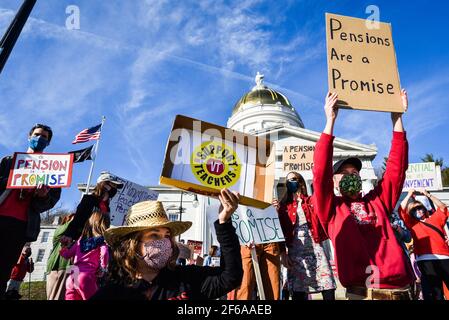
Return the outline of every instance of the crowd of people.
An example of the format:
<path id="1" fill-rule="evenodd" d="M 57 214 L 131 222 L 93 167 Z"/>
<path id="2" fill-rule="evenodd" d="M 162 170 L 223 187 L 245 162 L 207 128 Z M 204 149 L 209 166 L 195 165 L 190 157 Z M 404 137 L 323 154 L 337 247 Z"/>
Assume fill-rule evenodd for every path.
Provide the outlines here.
<path id="1" fill-rule="evenodd" d="M 161 201 L 145 201 L 134 204 L 129 210 L 122 226 L 110 227 L 110 201 L 123 185 L 116 177 L 106 172 L 100 174 L 93 192 L 84 194 L 75 213 L 64 218 L 55 233 L 47 270 L 47 299 L 52 300 L 166 300 L 211 299 L 250 300 L 258 298 L 252 252 L 257 255 L 265 299 L 272 300 L 286 299 L 309 300 L 311 294 L 321 293 L 323 300 L 336 300 L 337 279 L 346 290 L 346 298 L 352 300 L 444 300 L 444 285 L 449 286 L 449 242 L 445 229 L 449 210 L 440 200 L 425 190 L 411 190 L 398 206 L 408 165 L 408 144 L 401 113 L 391 113 L 393 132 L 390 152 L 383 177 L 372 191 L 363 194 L 360 173 L 364 164 L 357 158 L 346 158 L 333 163 L 333 132 L 338 113 L 336 94 L 328 93 L 325 104 L 326 125 L 314 149 L 313 192 L 308 192 L 306 181 L 299 172 L 289 172 L 285 178 L 285 194 L 271 203 L 277 210 L 285 242 L 240 245 L 230 218 L 238 206 L 240 194 L 226 189 L 221 190 L 218 197 L 221 205 L 214 224 L 218 245 L 211 248 L 203 263 L 188 263 L 183 248 L 175 239 L 191 227 L 191 221 L 169 221 Z M 7 155 L 0 162 L 0 252 L 0 299 L 18 299 L 20 285 L 27 272 L 32 272 L 31 249 L 25 244 L 35 241 L 39 233 L 41 213 L 54 207 L 61 195 L 61 190 L 41 185 L 34 189 L 6 189 L 13 157 Z M 50 127 L 39 124 L 30 129 L 28 153 L 41 153 L 50 143 L 53 133 Z M 404 109 L 408 108 L 407 93 L 402 91 Z"/>

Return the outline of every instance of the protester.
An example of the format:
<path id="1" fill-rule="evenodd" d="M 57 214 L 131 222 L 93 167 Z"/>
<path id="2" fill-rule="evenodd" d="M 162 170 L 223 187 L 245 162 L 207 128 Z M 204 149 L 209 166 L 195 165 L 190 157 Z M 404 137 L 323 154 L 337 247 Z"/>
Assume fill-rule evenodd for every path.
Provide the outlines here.
<path id="1" fill-rule="evenodd" d="M 65 300 L 65 287 L 68 274 L 66 271 L 70 265 L 70 261 L 62 257 L 60 253 L 62 246 L 60 242 L 60 238 L 67 228 L 70 222 L 74 218 L 74 213 L 61 218 L 60 225 L 55 231 L 53 237 L 53 247 L 48 259 L 47 264 L 46 289 L 47 300 Z"/>
<path id="2" fill-rule="evenodd" d="M 110 219 L 108 215 L 101 212 L 94 212 L 90 217 L 86 223 L 79 240 L 70 247 L 62 247 L 59 254 L 66 259 L 74 258 L 74 264 L 68 277 L 66 283 L 66 289 L 65 300 L 88 300 L 98 289 L 97 281 L 106 275 L 109 257 L 108 248 L 104 240 L 104 234 L 106 230 L 110 225 Z"/>
<path id="3" fill-rule="evenodd" d="M 27 272 L 31 274 L 34 270 L 34 265 L 33 261 L 31 257 L 32 252 L 30 246 L 25 246 L 23 249 L 18 261 L 12 270 L 10 278 L 5 296 L 7 300 L 19 300 L 22 296 L 19 294 L 21 285 L 25 277 Z"/>
<path id="4" fill-rule="evenodd" d="M 272 202 L 278 212 L 281 226 L 285 239 L 287 250 L 282 252 L 284 265 L 287 269 L 288 287 L 292 295 L 292 300 L 308 300 L 309 294 L 321 292 L 324 300 L 335 300 L 335 294 L 336 284 L 331 266 L 323 247 L 321 246 L 321 242 L 328 239 L 314 210 L 312 202 L 312 198 L 308 196 L 306 184 L 304 179 L 298 172 L 289 172 L 286 177 L 286 183 L 287 189 L 283 197 L 279 203 L 276 199 Z"/>
<path id="5" fill-rule="evenodd" d="M 448 209 L 440 200 L 425 190 L 422 190 L 422 194 L 431 200 L 437 207 L 437 211 L 430 216 L 428 211 L 422 202 L 412 199 L 416 190 L 410 190 L 400 205 L 399 211 L 407 227 L 411 230 L 416 258 L 421 274 L 422 278 L 426 285 L 428 290 L 423 290 L 424 300 L 444 300 L 443 289 L 443 282 L 449 287 L 449 247 L 445 233 L 444 227 L 448 218 Z"/>
<path id="6" fill-rule="evenodd" d="M 13 267 L 20 255 L 22 249 L 26 242 L 32 242 L 36 240 L 40 231 L 40 213 L 44 212 L 53 208 L 60 198 L 61 192 L 60 188 L 50 188 L 44 185 L 40 185 L 34 189 L 6 189 L 7 184 L 13 163 L 13 156 L 5 156 L 0 163 L 0 241 L 3 245 L 0 246 L 0 300 L 2 299 Z M 42 153 L 45 148 L 49 145 L 53 135 L 51 128 L 45 125 L 37 124 L 29 130 L 28 141 L 29 145 L 27 153 Z"/>
<path id="7" fill-rule="evenodd" d="M 178 253 L 177 247 L 174 242 L 175 237 L 189 229 L 192 222 L 170 221 L 167 216 L 161 202 L 157 201 L 146 201 L 135 204 L 130 208 L 126 217 L 124 226 L 111 228 L 106 231 L 105 237 L 112 250 L 112 257 L 108 282 L 105 287 L 101 288 L 92 299 L 97 300 L 157 300 L 216 299 L 233 289 L 240 284 L 242 277 L 242 265 L 239 253 L 239 242 L 230 218 L 232 214 L 238 207 L 239 194 L 223 188 L 220 193 L 219 198 L 221 204 L 215 226 L 218 241 L 221 247 L 221 264 L 220 268 L 197 266 L 180 266 L 175 264 Z"/>
<path id="8" fill-rule="evenodd" d="M 384 175 L 375 188 L 365 195 L 361 194 L 362 185 L 360 174 L 362 163 L 359 158 L 350 158 L 339 160 L 332 166 L 333 152 L 333 130 L 338 111 L 336 104 L 338 99 L 337 94 L 327 93 L 325 111 L 327 120 L 325 128 L 316 145 L 314 153 L 313 184 L 316 198 L 315 209 L 325 230 L 331 239 L 334 247 L 339 280 L 346 289 L 348 299 L 391 300 L 412 298 L 413 273 L 410 264 L 397 241 L 389 220 L 389 214 L 393 212 L 401 193 L 408 164 L 408 145 L 402 122 L 402 113 L 391 113 L 393 125 L 393 140 Z M 403 89 L 401 93 L 404 110 L 408 107 L 407 94 Z M 334 195 L 334 184 L 341 195 Z"/>
<path id="9" fill-rule="evenodd" d="M 117 177 L 107 172 L 102 172 L 97 180 L 96 186 L 91 194 L 84 194 L 77 208 L 74 218 L 67 228 L 60 240 L 64 246 L 79 238 L 84 227 L 90 216 L 95 212 L 99 212 L 109 215 L 110 211 L 109 205 L 110 201 L 115 195 L 117 193 L 117 189 L 121 189 L 124 184 L 120 182 Z"/>
<path id="10" fill-rule="evenodd" d="M 404 221 L 399 217 L 398 213 L 394 212 L 390 215 L 390 222 L 394 232 L 396 239 L 403 249 L 405 254 L 409 257 L 408 251 L 406 247 L 406 243 L 410 242 L 412 239 L 411 233 L 407 228 L 405 225 Z"/>
<path id="11" fill-rule="evenodd" d="M 212 245 L 209 251 L 207 256 L 204 259 L 203 267 L 204 266 L 215 266 L 213 265 L 212 264 L 213 260 L 211 259 L 214 257 L 219 257 L 218 252 L 219 254 L 218 247 L 219 246 L 213 245 Z"/>

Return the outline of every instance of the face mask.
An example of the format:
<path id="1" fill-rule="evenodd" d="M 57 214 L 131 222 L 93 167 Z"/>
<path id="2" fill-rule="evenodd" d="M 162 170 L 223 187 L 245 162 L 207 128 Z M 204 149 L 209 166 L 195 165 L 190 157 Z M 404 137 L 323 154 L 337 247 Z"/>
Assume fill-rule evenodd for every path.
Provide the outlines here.
<path id="1" fill-rule="evenodd" d="M 109 198 L 113 198 L 116 194 L 117 193 L 117 189 L 115 188 L 110 188 L 112 189 L 108 191 L 109 197 Z"/>
<path id="2" fill-rule="evenodd" d="M 415 208 L 410 211 L 410 215 L 411 215 L 417 219 L 420 220 L 424 217 L 425 217 L 426 209 L 424 207 L 420 206 Z"/>
<path id="3" fill-rule="evenodd" d="M 173 251 L 171 241 L 167 238 L 163 238 L 163 239 L 151 241 L 145 244 L 145 253 L 144 257 L 140 256 L 151 269 L 160 270 L 166 266 L 172 255 Z"/>
<path id="4" fill-rule="evenodd" d="M 340 181 L 339 186 L 340 192 L 345 195 L 354 196 L 359 194 L 362 189 L 362 182 L 360 176 L 356 174 L 347 174 L 349 175 L 344 175 Z"/>
<path id="5" fill-rule="evenodd" d="M 287 188 L 288 192 L 293 193 L 294 193 L 298 190 L 299 186 L 299 182 L 297 181 L 287 181 Z"/>
<path id="6" fill-rule="evenodd" d="M 33 151 L 40 152 L 44 150 L 48 145 L 48 140 L 40 136 L 33 136 L 29 138 L 29 146 Z"/>

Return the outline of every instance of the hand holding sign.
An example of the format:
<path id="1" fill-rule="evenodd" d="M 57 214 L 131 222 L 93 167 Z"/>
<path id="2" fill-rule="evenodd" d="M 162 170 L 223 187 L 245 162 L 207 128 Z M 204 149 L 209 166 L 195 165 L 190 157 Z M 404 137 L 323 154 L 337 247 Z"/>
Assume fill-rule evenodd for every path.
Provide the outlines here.
<path id="1" fill-rule="evenodd" d="M 41 184 L 39 184 L 36 188 L 35 195 L 40 198 L 44 198 L 47 197 L 48 193 L 49 193 L 50 189 L 48 186 Z"/>
<path id="2" fill-rule="evenodd" d="M 235 211 L 237 209 L 239 201 L 239 193 L 232 191 L 234 192 L 232 192 L 227 189 L 222 189 L 219 195 L 218 195 L 221 205 L 220 204 L 219 215 L 219 223 L 221 224 L 227 222 Z"/>

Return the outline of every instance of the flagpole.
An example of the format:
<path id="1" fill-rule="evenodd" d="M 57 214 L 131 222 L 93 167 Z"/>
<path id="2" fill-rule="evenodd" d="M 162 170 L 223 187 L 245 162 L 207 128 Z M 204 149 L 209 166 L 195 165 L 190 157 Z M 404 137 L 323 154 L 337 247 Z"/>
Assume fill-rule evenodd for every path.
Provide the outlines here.
<path id="1" fill-rule="evenodd" d="M 92 160 L 91 166 L 88 178 L 87 183 L 84 194 L 88 194 L 90 187 L 91 180 L 94 167 L 95 163 L 98 153 L 98 148 L 99 144 L 102 134 L 102 130 L 104 123 L 106 119 L 104 115 L 102 118 L 102 121 L 100 129 L 100 134 L 99 138 L 95 144 L 94 156 Z"/>

